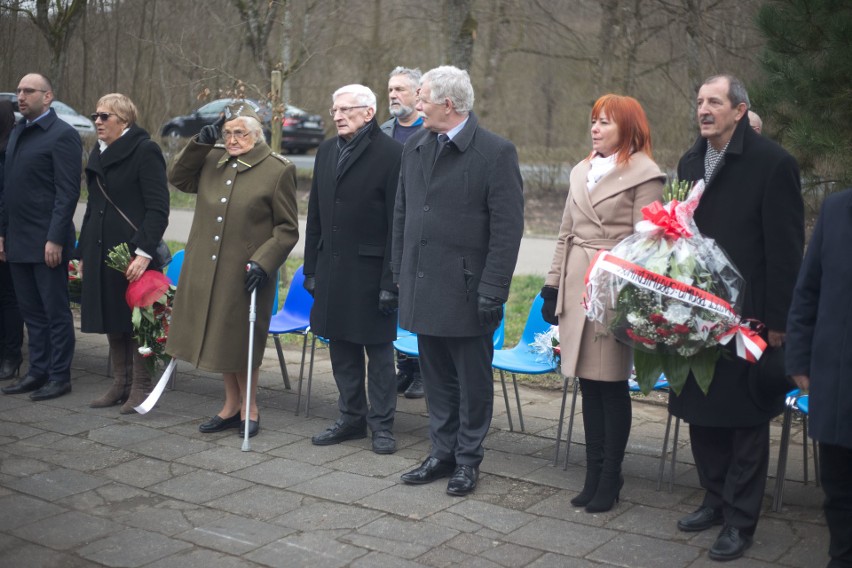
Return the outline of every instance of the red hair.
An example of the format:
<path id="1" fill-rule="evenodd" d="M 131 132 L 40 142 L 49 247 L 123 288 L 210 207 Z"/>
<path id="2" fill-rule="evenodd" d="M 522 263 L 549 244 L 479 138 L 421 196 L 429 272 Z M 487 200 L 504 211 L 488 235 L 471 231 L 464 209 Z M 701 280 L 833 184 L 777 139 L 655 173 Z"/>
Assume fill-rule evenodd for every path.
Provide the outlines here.
<path id="1" fill-rule="evenodd" d="M 614 151 L 616 155 L 616 164 L 621 165 L 627 162 L 632 154 L 636 152 L 643 152 L 652 158 L 650 128 L 644 111 L 640 103 L 632 97 L 613 94 L 606 94 L 598 99 L 592 108 L 591 119 L 596 119 L 603 113 L 618 126 L 619 141 Z M 593 153 L 588 158 L 592 158 Z"/>

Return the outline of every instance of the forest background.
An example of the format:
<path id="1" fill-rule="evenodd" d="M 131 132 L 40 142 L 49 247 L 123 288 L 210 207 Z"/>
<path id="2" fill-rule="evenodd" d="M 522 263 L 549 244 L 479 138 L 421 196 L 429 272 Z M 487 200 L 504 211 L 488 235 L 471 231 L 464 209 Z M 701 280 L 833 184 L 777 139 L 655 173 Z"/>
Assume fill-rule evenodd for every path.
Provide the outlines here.
<path id="1" fill-rule="evenodd" d="M 156 137 L 162 123 L 174 116 L 187 113 L 209 100 L 235 94 L 264 100 L 270 96 L 270 72 L 279 69 L 283 76 L 282 100 L 324 116 L 332 93 L 340 85 L 357 82 L 370 86 L 379 96 L 379 119 L 387 118 L 387 73 L 397 65 L 427 69 L 449 62 L 470 71 L 476 94 L 475 110 L 484 126 L 514 141 L 525 164 L 540 164 L 526 188 L 529 197 L 556 195 L 564 201 L 564 172 L 589 153 L 589 110 L 596 97 L 608 92 L 633 95 L 644 105 L 652 127 L 654 158 L 668 172 L 695 139 L 695 94 L 704 77 L 725 71 L 741 77 L 749 88 L 754 109 L 764 118 L 764 133 L 790 149 L 802 166 L 811 217 L 825 193 L 839 189 L 852 181 L 852 1 L 833 0 L 204 0 L 0 0 L 0 91 L 13 91 L 23 73 L 41 71 L 52 77 L 57 98 L 88 115 L 102 94 L 118 91 L 129 95 L 140 108 L 140 124 Z M 554 212 L 548 203 L 544 208 L 558 221 L 561 203 Z M 327 135 L 333 135 L 333 124 L 326 118 Z"/>

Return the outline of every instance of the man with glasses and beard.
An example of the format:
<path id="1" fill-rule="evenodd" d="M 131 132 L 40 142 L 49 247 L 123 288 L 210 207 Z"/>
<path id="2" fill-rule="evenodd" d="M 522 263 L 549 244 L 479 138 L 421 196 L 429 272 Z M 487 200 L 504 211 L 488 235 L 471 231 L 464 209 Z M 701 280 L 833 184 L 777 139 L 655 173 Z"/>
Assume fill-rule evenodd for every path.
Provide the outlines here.
<path id="1" fill-rule="evenodd" d="M 22 120 L 14 127 L 7 146 L 4 189 L 0 202 L 0 259 L 9 263 L 20 310 L 28 331 L 29 365 L 26 375 L 14 384 L 1 390 L 6 394 L 31 393 L 29 398 L 35 401 L 56 398 L 71 391 L 70 370 L 75 344 L 75 336 L 67 286 L 67 264 L 75 242 L 75 231 L 72 219 L 80 192 L 82 161 L 82 144 L 77 131 L 58 117 L 50 105 L 54 97 L 49 78 L 32 72 L 21 79 L 16 91 Z"/>
<path id="2" fill-rule="evenodd" d="M 381 126 L 382 131 L 396 140 L 403 144 L 416 132 L 422 128 L 423 119 L 415 108 L 417 91 L 422 72 L 417 68 L 411 69 L 399 66 L 390 73 L 388 85 L 389 109 L 392 118 L 385 122 Z M 418 358 L 397 353 L 397 391 L 410 399 L 425 397 Z"/>
<path id="3" fill-rule="evenodd" d="M 404 145 L 410 136 L 421 129 L 423 124 L 423 119 L 415 109 L 416 99 L 416 94 L 421 76 L 420 70 L 416 68 L 412 69 L 398 66 L 390 73 L 388 85 L 389 109 L 392 118 L 382 124 L 380 128 L 385 133 Z"/>

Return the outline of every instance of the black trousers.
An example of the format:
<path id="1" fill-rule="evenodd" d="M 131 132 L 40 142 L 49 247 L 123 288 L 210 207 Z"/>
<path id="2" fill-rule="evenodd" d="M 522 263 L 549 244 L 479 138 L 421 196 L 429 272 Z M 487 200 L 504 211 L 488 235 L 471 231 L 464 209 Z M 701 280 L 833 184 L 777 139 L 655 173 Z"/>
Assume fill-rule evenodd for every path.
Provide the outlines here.
<path id="1" fill-rule="evenodd" d="M 823 505 L 830 535 L 829 554 L 831 558 L 827 568 L 852 568 L 852 448 L 819 443 L 820 479 L 826 497 Z"/>
<path id="2" fill-rule="evenodd" d="M 393 347 L 391 343 L 364 345 L 338 340 L 330 340 L 329 348 L 333 374 L 339 392 L 338 405 L 342 420 L 349 424 L 362 424 L 366 422 L 372 432 L 392 430 L 394 421 L 397 397 Z M 367 358 L 366 365 L 366 376 L 367 382 L 365 387 L 365 353 Z"/>
<path id="3" fill-rule="evenodd" d="M 20 360 L 23 340 L 23 320 L 20 313 L 13 284 L 11 272 L 8 262 L 0 262 L 0 359 Z"/>
<path id="4" fill-rule="evenodd" d="M 480 336 L 468 337 L 442 337 L 418 335 L 421 373 L 429 406 L 430 436 L 432 445 L 431 456 L 444 461 L 454 461 L 458 464 L 476 466 L 481 463 L 484 453 L 483 442 L 491 423 L 493 408 L 494 391 L 492 369 L 493 345 L 492 333 Z"/>
<path id="5" fill-rule="evenodd" d="M 690 425 L 690 440 L 701 486 L 705 489 L 704 506 L 722 511 L 725 523 L 738 529 L 745 534 L 753 536 L 758 522 L 765 490 L 769 459 L 769 422 L 747 428 L 709 427 Z"/>
<path id="6" fill-rule="evenodd" d="M 53 269 L 43 263 L 10 263 L 19 308 L 28 331 L 29 361 L 28 375 L 38 379 L 46 378 L 51 381 L 70 382 L 70 371 L 75 345 L 75 334 L 72 315 L 69 305 L 67 277 L 67 264 L 63 262 Z"/>

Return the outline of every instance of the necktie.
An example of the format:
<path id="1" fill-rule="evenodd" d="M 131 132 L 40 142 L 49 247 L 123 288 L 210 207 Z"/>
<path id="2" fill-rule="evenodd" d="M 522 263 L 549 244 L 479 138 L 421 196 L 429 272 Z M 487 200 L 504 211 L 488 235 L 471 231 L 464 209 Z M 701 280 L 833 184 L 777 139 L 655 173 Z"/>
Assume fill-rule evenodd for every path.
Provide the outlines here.
<path id="1" fill-rule="evenodd" d="M 449 141 L 449 137 L 445 134 L 442 133 L 437 136 L 437 140 L 435 158 L 435 162 L 441 154 L 446 145 Z"/>

